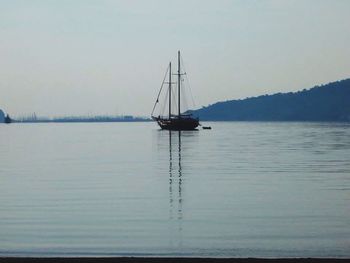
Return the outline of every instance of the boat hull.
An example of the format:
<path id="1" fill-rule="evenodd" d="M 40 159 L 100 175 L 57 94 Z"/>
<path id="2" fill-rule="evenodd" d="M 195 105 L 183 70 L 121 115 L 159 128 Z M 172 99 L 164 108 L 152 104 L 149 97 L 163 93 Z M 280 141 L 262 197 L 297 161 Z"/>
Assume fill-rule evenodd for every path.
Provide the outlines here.
<path id="1" fill-rule="evenodd" d="M 156 120 L 161 129 L 168 130 L 178 130 L 176 131 L 183 130 L 195 130 L 199 125 L 199 121 L 198 119 L 190 118 L 167 119 L 157 118 Z"/>
<path id="2" fill-rule="evenodd" d="M 6 116 L 4 122 L 6 124 L 10 124 L 12 121 L 10 117 L 8 116 Z"/>

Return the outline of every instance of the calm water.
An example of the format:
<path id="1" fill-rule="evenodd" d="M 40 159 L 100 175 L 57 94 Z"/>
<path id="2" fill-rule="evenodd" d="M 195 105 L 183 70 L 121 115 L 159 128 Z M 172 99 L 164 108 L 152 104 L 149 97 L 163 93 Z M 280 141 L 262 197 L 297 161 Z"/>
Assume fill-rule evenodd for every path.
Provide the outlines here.
<path id="1" fill-rule="evenodd" d="M 158 130 L 154 123 L 58 124 L 16 124 L 0 126 L 0 255 L 37 256 L 91 255 L 98 256 L 139 255 L 178 256 L 253 257 L 350 257 L 350 124 L 304 123 L 235 123 L 209 123 L 214 129 L 178 133 Z"/>

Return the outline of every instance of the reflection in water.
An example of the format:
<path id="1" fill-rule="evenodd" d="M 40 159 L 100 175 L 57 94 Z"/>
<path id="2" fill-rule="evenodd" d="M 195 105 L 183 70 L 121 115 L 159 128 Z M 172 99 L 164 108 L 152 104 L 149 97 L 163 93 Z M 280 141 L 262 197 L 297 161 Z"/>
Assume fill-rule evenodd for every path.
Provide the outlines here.
<path id="1" fill-rule="evenodd" d="M 184 180 L 182 164 L 182 150 L 185 150 L 189 148 L 191 143 L 196 136 L 198 131 L 159 131 L 159 139 L 162 141 L 166 141 L 161 139 L 162 137 L 165 138 L 168 136 L 169 152 L 169 189 L 170 211 L 170 219 L 182 220 L 183 216 L 183 186 Z M 185 145 L 182 145 L 182 139 L 186 140 L 185 141 Z M 176 213 L 176 215 L 173 214 Z"/>
<path id="2" fill-rule="evenodd" d="M 185 177 L 183 173 L 183 156 L 193 145 L 194 139 L 198 133 L 195 131 L 159 131 L 158 135 L 160 140 L 167 143 L 161 143 L 169 152 L 169 165 L 168 169 L 169 183 L 169 223 L 170 231 L 169 235 L 170 239 L 170 245 L 179 249 L 183 249 L 183 241 L 182 237 L 183 233 L 184 215 L 184 211 L 183 207 L 184 203 L 184 183 Z"/>
<path id="3" fill-rule="evenodd" d="M 169 154 L 169 167 L 167 168 L 169 179 L 169 229 L 170 245 L 179 249 L 183 248 L 182 236 L 184 212 L 183 206 L 184 204 L 184 183 L 185 177 L 183 173 L 183 160 L 183 156 L 193 145 L 194 139 L 198 133 L 195 131 L 159 131 L 158 136 L 162 148 L 164 146 L 163 150 L 167 150 Z"/>
<path id="4" fill-rule="evenodd" d="M 183 216 L 182 209 L 182 185 L 183 181 L 182 177 L 181 156 L 181 131 L 169 131 L 169 190 L 170 212 L 170 221 L 175 219 L 181 221 Z M 177 158 L 173 158 L 173 150 L 176 154 L 177 151 Z M 179 232 L 181 232 L 182 228 L 179 224 Z M 177 212 L 174 219 L 174 209 Z M 176 146 L 176 141 L 178 145 Z M 177 168 L 176 166 L 177 163 Z"/>
<path id="5" fill-rule="evenodd" d="M 178 131 L 178 205 L 178 218 L 179 220 L 182 219 L 182 188 L 181 190 L 182 184 L 182 175 L 181 158 L 181 131 Z"/>
<path id="6" fill-rule="evenodd" d="M 170 211 L 170 219 L 174 218 L 173 212 L 174 208 L 174 194 L 178 196 L 176 198 L 177 212 L 177 219 L 180 220 L 182 219 L 182 179 L 181 156 L 181 131 L 177 131 L 175 132 L 169 131 L 169 189 Z M 172 141 L 175 134 L 178 139 L 177 152 L 178 157 L 174 161 L 173 156 L 173 143 L 175 144 L 177 143 Z M 176 187 L 176 193 L 172 192 L 174 187 Z M 177 170 L 175 166 L 173 162 L 177 162 Z"/>

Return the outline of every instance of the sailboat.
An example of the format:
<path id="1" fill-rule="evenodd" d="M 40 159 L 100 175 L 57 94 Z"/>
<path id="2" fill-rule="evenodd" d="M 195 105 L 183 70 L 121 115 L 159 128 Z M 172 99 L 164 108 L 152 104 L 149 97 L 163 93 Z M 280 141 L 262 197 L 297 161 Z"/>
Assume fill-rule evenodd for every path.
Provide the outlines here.
<path id="1" fill-rule="evenodd" d="M 172 75 L 172 66 L 170 61 L 169 65 L 169 69 L 168 82 L 163 82 L 156 101 L 154 105 L 153 110 L 151 115 L 153 120 L 157 122 L 161 129 L 170 130 L 195 130 L 199 125 L 199 119 L 194 117 L 190 114 L 181 112 L 181 77 L 186 73 L 181 73 L 180 56 L 180 51 L 178 51 L 178 67 L 176 75 L 177 75 L 177 114 L 172 114 L 172 85 L 174 84 L 171 79 Z M 159 98 L 164 84 L 168 83 L 168 92 L 167 90 L 168 98 L 168 106 L 169 104 L 168 116 L 154 116 L 154 111 L 156 107 L 157 103 L 159 103 Z"/>

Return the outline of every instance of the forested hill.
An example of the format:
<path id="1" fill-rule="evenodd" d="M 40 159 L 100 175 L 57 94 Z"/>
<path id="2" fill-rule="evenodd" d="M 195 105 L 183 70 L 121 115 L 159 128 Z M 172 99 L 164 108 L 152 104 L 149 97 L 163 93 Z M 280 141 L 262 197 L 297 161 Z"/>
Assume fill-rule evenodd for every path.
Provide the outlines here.
<path id="1" fill-rule="evenodd" d="M 279 93 L 271 95 L 266 95 L 238 100 L 233 100 L 216 103 L 191 112 L 201 120 L 224 121 L 350 121 L 350 79 L 346 79 L 321 86 L 317 86 L 308 90 L 304 90 L 297 92 L 283 93 Z"/>

